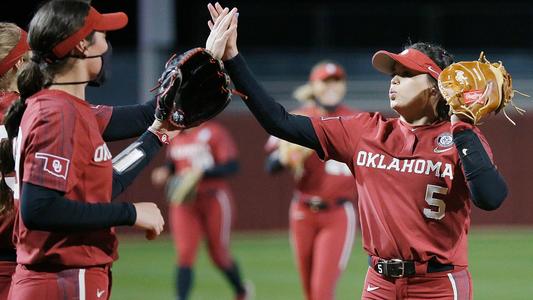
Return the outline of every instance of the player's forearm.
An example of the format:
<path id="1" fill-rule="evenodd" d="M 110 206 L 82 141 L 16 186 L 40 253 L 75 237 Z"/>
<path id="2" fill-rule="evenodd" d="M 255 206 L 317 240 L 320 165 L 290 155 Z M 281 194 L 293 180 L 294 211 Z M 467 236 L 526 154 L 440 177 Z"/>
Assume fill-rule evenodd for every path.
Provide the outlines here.
<path id="1" fill-rule="evenodd" d="M 501 205 L 507 196 L 508 190 L 506 182 L 493 164 L 490 158 L 484 148 L 478 136 L 471 129 L 467 129 L 458 132 L 454 132 L 453 137 L 454 143 L 457 148 L 463 168 L 464 173 L 467 181 L 473 203 L 478 207 L 485 210 L 495 210 Z"/>
<path id="2" fill-rule="evenodd" d="M 22 220 L 27 228 L 31 230 L 60 231 L 78 231 L 103 229 L 115 226 L 128 225 L 133 225 L 136 220 L 136 211 L 133 204 L 123 202 L 105 203 L 90 203 L 65 199 L 64 193 L 29 183 L 25 182 L 22 185 L 22 194 L 20 208 Z"/>
<path id="3" fill-rule="evenodd" d="M 154 114 L 156 106 L 156 100 L 154 99 L 143 104 L 120 106 L 113 107 L 113 112 L 109 122 L 103 134 L 104 141 L 112 141 L 136 137 L 140 136 L 153 122 L 155 118 Z"/>
<path id="4" fill-rule="evenodd" d="M 247 96 L 244 102 L 265 130 L 270 134 L 280 138 L 318 151 L 322 151 L 320 144 L 309 118 L 305 116 L 295 115 L 288 113 L 285 108 L 274 100 L 263 88 L 257 81 L 240 54 L 224 63 L 236 88 Z"/>
<path id="5" fill-rule="evenodd" d="M 146 131 L 140 138 L 116 156 L 113 160 L 113 174 L 112 197 L 114 199 L 126 189 L 153 158 L 158 152 L 162 146 L 159 140 L 153 133 Z"/>

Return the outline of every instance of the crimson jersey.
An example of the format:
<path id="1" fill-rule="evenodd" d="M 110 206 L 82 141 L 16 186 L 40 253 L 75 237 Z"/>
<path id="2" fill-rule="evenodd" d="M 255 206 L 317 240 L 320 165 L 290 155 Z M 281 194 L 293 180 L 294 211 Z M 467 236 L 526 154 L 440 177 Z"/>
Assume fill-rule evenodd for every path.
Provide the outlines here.
<path id="1" fill-rule="evenodd" d="M 323 162 L 315 152 L 305 160 L 303 174 L 296 182 L 296 189 L 305 195 L 319 196 L 323 201 L 333 204 L 339 199 L 347 199 L 353 201 L 357 200 L 357 191 L 353 180 L 351 171 L 345 163 L 331 159 Z M 323 116 L 327 117 L 334 116 L 346 116 L 355 114 L 359 112 L 343 105 L 339 105 L 334 111 L 326 113 L 321 109 L 314 105 L 306 105 L 294 112 L 294 114 L 316 117 Z M 267 151 L 271 151 L 277 144 L 278 138 L 271 138 L 266 146 Z M 298 197 L 302 201 L 305 197 Z"/>
<path id="2" fill-rule="evenodd" d="M 107 203 L 111 201 L 112 189 L 112 170 L 111 155 L 101 135 L 109 121 L 112 111 L 112 107 L 100 106 L 93 107 L 87 102 L 62 91 L 54 90 L 43 90 L 26 100 L 27 107 L 22 119 L 17 140 L 17 155 L 16 166 L 17 177 L 23 181 L 65 193 L 67 199 L 92 203 Z M 67 266 L 90 266 L 107 264 L 116 259 L 117 240 L 112 228 L 69 233 L 50 232 L 27 229 L 21 219 L 19 214 L 15 222 L 15 240 L 17 247 L 17 263 L 22 264 L 36 264 L 40 263 Z"/>
<path id="3" fill-rule="evenodd" d="M 396 258 L 425 262 L 434 256 L 440 263 L 467 266 L 467 234 L 469 229 L 471 205 L 467 185 L 457 151 L 453 144 L 450 122 L 441 122 L 436 124 L 413 127 L 396 118 L 386 119 L 378 113 L 362 113 L 354 116 L 346 117 L 313 118 L 312 122 L 326 158 L 346 162 L 354 174 L 359 197 L 358 201 L 364 249 L 371 255 L 387 259 Z M 490 156 L 492 155 L 485 139 L 478 129 L 474 128 Z"/>
<path id="4" fill-rule="evenodd" d="M 4 214 L 0 215 L 0 252 L 3 250 L 8 250 L 14 251 L 15 247 L 12 242 L 13 225 L 16 213 L 18 210 L 18 202 L 15 202 L 15 208 L 13 212 L 9 214 Z M 3 123 L 4 115 L 12 103 L 19 98 L 19 94 L 15 92 L 0 92 L 0 123 Z M 8 180 L 9 176 L 5 178 Z"/>
<path id="5" fill-rule="evenodd" d="M 168 158 L 174 163 L 175 169 L 177 174 L 188 168 L 193 168 L 205 170 L 228 162 L 237 158 L 237 149 L 235 144 L 228 131 L 214 121 L 208 121 L 197 127 L 187 130 L 182 131 L 179 135 L 172 140 L 168 148 L 167 153 Z M 201 193 L 210 189 L 226 188 L 227 184 L 225 180 L 221 178 L 203 178 L 198 187 L 198 192 Z"/>

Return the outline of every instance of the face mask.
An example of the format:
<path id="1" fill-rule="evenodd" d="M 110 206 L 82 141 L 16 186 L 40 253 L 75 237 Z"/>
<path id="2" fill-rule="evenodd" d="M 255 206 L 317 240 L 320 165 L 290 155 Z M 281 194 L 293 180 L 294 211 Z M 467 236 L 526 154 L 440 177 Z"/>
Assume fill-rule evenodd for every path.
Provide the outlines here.
<path id="1" fill-rule="evenodd" d="M 63 82 L 59 83 L 55 82 L 51 85 L 62 85 L 83 84 L 88 83 L 88 85 L 94 87 L 98 87 L 102 86 L 110 74 L 110 64 L 112 53 L 112 47 L 109 41 L 107 41 L 108 48 L 107 51 L 99 55 L 87 56 L 83 57 L 75 56 L 70 56 L 79 59 L 89 59 L 101 57 L 101 67 L 99 72 L 95 78 L 91 80 L 87 81 L 75 82 Z"/>
<path id="2" fill-rule="evenodd" d="M 109 41 L 107 41 L 108 48 L 107 51 L 100 55 L 96 56 L 91 56 L 91 58 L 94 57 L 101 57 L 101 68 L 95 79 L 89 81 L 87 85 L 94 87 L 99 87 L 103 85 L 108 77 L 110 76 L 110 65 L 112 54 L 112 47 Z"/>

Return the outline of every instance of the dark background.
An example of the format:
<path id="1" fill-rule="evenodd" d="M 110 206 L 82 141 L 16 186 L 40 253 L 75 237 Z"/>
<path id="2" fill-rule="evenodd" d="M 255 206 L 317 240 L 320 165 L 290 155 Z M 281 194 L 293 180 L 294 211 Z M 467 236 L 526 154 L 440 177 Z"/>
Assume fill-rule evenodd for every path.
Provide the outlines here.
<path id="1" fill-rule="evenodd" d="M 533 49 L 533 5 L 531 1 L 393 1 L 305 0 L 288 1 L 284 0 L 254 0 L 240 1 L 220 1 L 223 5 L 239 7 L 240 13 L 239 19 L 248 26 L 239 28 L 239 41 L 242 46 L 257 49 L 277 48 L 281 47 L 305 49 L 328 48 L 378 48 L 382 47 L 395 48 L 410 41 L 433 41 L 453 49 L 481 48 Z M 206 22 L 209 18 L 206 7 L 207 1 L 189 1 L 175 1 L 177 37 L 179 47 L 188 48 L 203 43 L 207 32 Z M 137 1 L 127 0 L 93 0 L 93 5 L 101 12 L 125 11 L 130 18 L 130 23 L 120 34 L 112 35 L 114 45 L 131 48 L 137 44 Z M 25 28 L 40 1 L 31 0 L 25 1 L 2 0 L 0 6 L 1 20 L 15 22 Z"/>

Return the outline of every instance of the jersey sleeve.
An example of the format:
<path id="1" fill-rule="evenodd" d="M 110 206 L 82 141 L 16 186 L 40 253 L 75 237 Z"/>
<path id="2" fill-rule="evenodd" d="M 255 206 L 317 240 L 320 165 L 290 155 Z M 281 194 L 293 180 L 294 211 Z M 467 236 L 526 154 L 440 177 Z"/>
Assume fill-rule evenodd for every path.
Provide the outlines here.
<path id="1" fill-rule="evenodd" d="M 356 147 L 365 129 L 375 123 L 376 119 L 373 114 L 365 113 L 361 113 L 353 116 L 323 117 L 315 117 L 311 118 L 312 124 L 321 146 L 324 155 L 323 160 L 333 159 L 347 164 L 351 167 Z"/>
<path id="2" fill-rule="evenodd" d="M 103 134 L 109 123 L 112 115 L 113 113 L 113 107 L 104 105 L 97 105 L 91 107 L 96 118 L 98 125 L 100 133 L 102 133 Z"/>
<path id="3" fill-rule="evenodd" d="M 38 119 L 34 121 L 33 125 L 28 128 L 29 132 L 23 134 L 28 136 L 24 142 L 22 153 L 24 158 L 22 165 L 24 174 L 22 181 L 63 192 L 67 192 L 78 181 L 78 177 L 76 173 L 80 166 L 73 167 L 72 163 L 75 151 L 74 136 L 76 125 L 76 114 L 74 110 L 69 111 L 68 107 L 63 107 L 64 109 L 55 108 L 40 109 Z"/>
<path id="4" fill-rule="evenodd" d="M 213 135 L 209 142 L 216 165 L 227 163 L 228 161 L 237 159 L 238 153 L 236 145 L 233 139 L 228 130 L 223 127 L 219 125 L 212 126 Z"/>

